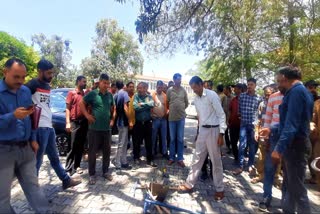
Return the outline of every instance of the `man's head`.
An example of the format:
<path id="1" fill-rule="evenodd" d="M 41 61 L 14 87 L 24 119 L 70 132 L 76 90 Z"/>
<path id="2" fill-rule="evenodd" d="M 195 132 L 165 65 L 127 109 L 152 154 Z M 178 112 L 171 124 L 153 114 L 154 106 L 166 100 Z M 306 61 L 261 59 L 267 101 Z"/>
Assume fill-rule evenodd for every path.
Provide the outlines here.
<path id="1" fill-rule="evenodd" d="M 173 85 L 174 87 L 174 82 L 173 81 L 169 81 L 168 84 L 168 88 L 172 87 Z"/>
<path id="2" fill-rule="evenodd" d="M 54 76 L 54 65 L 49 61 L 45 59 L 42 59 L 38 62 L 37 66 L 38 74 L 38 78 L 42 81 L 49 83 L 51 82 Z"/>
<path id="3" fill-rule="evenodd" d="M 16 90 L 20 88 L 24 83 L 27 72 L 25 63 L 21 60 L 16 58 L 11 58 L 5 62 L 4 67 L 4 74 L 5 80 L 4 80 L 8 87 L 12 90 Z"/>
<path id="4" fill-rule="evenodd" d="M 248 93 L 255 93 L 256 83 L 256 79 L 252 78 L 249 78 L 247 81 L 247 89 Z"/>
<path id="5" fill-rule="evenodd" d="M 167 93 L 168 88 L 167 84 L 164 83 L 163 88 L 163 92 L 166 93 Z"/>
<path id="6" fill-rule="evenodd" d="M 137 87 L 138 95 L 143 96 L 147 94 L 148 86 L 149 85 L 145 82 L 140 82 Z"/>
<path id="7" fill-rule="evenodd" d="M 318 95 L 317 88 L 319 86 L 319 82 L 318 84 L 315 80 L 310 80 L 308 81 L 304 84 L 305 86 L 314 97 L 317 98 Z"/>
<path id="8" fill-rule="evenodd" d="M 235 96 L 239 96 L 242 92 L 243 84 L 239 83 L 237 83 L 234 88 L 234 93 L 237 95 Z"/>
<path id="9" fill-rule="evenodd" d="M 99 84 L 98 89 L 99 87 L 100 92 L 104 93 L 107 92 L 107 91 L 110 86 L 110 82 L 109 77 L 106 73 L 102 73 L 99 78 Z"/>
<path id="10" fill-rule="evenodd" d="M 268 100 L 270 96 L 273 92 L 273 89 L 270 87 L 268 86 L 264 88 L 264 97 L 267 101 Z"/>
<path id="11" fill-rule="evenodd" d="M 203 90 L 203 83 L 202 79 L 198 76 L 193 76 L 189 82 L 190 87 L 191 87 L 195 94 L 199 95 L 197 96 L 202 96 Z"/>
<path id="12" fill-rule="evenodd" d="M 134 87 L 134 83 L 130 81 L 130 83 L 129 81 L 126 85 L 127 91 L 129 95 L 133 95 L 134 93 L 135 88 Z"/>
<path id="13" fill-rule="evenodd" d="M 110 92 L 113 94 L 115 94 L 117 91 L 116 83 L 114 82 L 112 82 L 111 85 Z"/>
<path id="14" fill-rule="evenodd" d="M 301 74 L 300 70 L 296 67 L 290 66 L 285 66 L 287 67 L 283 67 L 278 70 L 277 79 L 278 87 L 281 92 L 284 92 L 292 87 L 293 82 L 294 82 L 297 80 L 301 80 Z"/>
<path id="15" fill-rule="evenodd" d="M 177 73 L 175 73 L 173 77 L 174 85 L 177 86 L 181 86 L 181 78 L 182 78 L 181 74 Z"/>
<path id="16" fill-rule="evenodd" d="M 156 90 L 158 94 L 161 94 L 163 91 L 164 84 L 163 81 L 159 80 L 158 82 L 157 80 Z"/>
<path id="17" fill-rule="evenodd" d="M 120 89 L 124 88 L 124 84 L 123 81 L 119 80 L 117 80 L 115 84 L 116 84 L 116 88 L 119 90 L 122 90 Z"/>
<path id="18" fill-rule="evenodd" d="M 224 87 L 224 85 L 220 84 L 218 85 L 217 86 L 217 92 L 220 93 L 218 94 L 223 93 Z"/>
<path id="19" fill-rule="evenodd" d="M 247 91 L 248 89 L 247 84 L 243 83 L 242 86 L 242 93 L 248 92 Z"/>
<path id="20" fill-rule="evenodd" d="M 211 90 L 213 89 L 213 81 L 211 80 L 206 80 L 205 82 L 204 80 L 203 86 L 204 84 L 204 88 Z"/>
<path id="21" fill-rule="evenodd" d="M 225 86 L 223 91 L 226 96 L 230 96 L 232 92 L 232 89 L 230 85 L 226 86 Z"/>
<path id="22" fill-rule="evenodd" d="M 80 75 L 81 76 L 77 76 L 76 81 L 76 86 L 81 89 L 85 89 L 86 87 L 86 78 L 84 76 Z"/>

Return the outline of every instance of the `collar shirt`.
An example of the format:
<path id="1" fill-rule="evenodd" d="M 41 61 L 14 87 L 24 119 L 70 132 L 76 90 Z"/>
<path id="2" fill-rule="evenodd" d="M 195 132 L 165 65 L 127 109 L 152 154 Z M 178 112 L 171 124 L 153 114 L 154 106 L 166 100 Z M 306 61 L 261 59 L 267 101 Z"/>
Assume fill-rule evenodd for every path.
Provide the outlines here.
<path id="1" fill-rule="evenodd" d="M 225 122 L 226 118 L 225 114 L 223 110 L 219 96 L 213 91 L 205 89 L 203 89 L 203 92 L 200 98 L 197 94 L 194 101 L 199 121 L 199 126 L 201 127 L 204 125 L 219 125 L 220 133 L 224 134 L 227 127 Z"/>
<path id="2" fill-rule="evenodd" d="M 255 94 L 254 95 L 250 95 L 247 93 L 242 93 L 239 98 L 239 113 L 241 117 L 241 125 L 254 125 L 256 121 L 258 112 L 259 103 L 261 102 L 261 98 Z"/>
<path id="3" fill-rule="evenodd" d="M 298 139 L 305 139 L 309 137 L 310 131 L 310 122 L 312 118 L 313 114 L 313 107 L 314 103 L 311 95 L 303 85 L 301 82 L 295 84 L 287 91 L 279 108 L 280 118 L 280 125 L 279 129 L 280 137 L 276 146 L 274 150 L 282 154 L 285 152 L 288 147 L 292 144 L 293 140 Z"/>

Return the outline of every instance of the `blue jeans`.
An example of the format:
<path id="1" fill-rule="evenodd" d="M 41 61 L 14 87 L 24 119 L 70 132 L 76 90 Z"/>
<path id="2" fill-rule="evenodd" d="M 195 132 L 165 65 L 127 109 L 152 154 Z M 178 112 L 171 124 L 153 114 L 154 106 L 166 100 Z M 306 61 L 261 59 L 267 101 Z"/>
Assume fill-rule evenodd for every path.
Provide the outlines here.
<path id="1" fill-rule="evenodd" d="M 275 173 L 277 169 L 277 165 L 274 165 L 272 162 L 271 155 L 277 143 L 279 138 L 278 127 L 273 127 L 275 128 L 271 128 L 271 131 L 269 139 L 269 147 L 267 150 L 267 151 L 264 164 L 264 171 L 263 190 L 264 190 L 263 197 L 265 198 L 272 199 L 272 185 L 273 187 Z"/>
<path id="2" fill-rule="evenodd" d="M 152 138 L 153 152 L 156 151 L 157 144 L 156 139 L 157 141 L 158 129 L 160 128 L 161 135 L 162 149 L 161 153 L 164 155 L 167 154 L 167 147 L 166 143 L 167 131 L 167 120 L 164 118 L 156 118 L 152 120 Z"/>
<path id="3" fill-rule="evenodd" d="M 46 153 L 52 167 L 59 178 L 59 179 L 64 182 L 62 183 L 69 182 L 70 178 L 66 171 L 65 170 L 62 166 L 60 162 L 56 145 L 55 136 L 56 138 L 55 131 L 53 128 L 43 127 L 41 127 L 37 129 L 37 141 L 39 145 L 39 149 L 37 153 L 37 160 L 36 164 L 37 174 L 39 174 L 39 170 L 42 164 L 43 160 L 44 153 Z"/>
<path id="4" fill-rule="evenodd" d="M 177 121 L 169 121 L 170 139 L 170 160 L 175 160 L 175 157 L 177 153 L 177 160 L 182 162 L 183 158 L 184 138 L 184 134 L 185 118 L 182 119 Z M 177 145 L 177 152 L 176 149 L 176 143 Z"/>
<path id="5" fill-rule="evenodd" d="M 244 164 L 244 155 L 245 149 L 248 143 L 249 151 L 249 156 L 248 167 L 249 167 L 253 166 L 256 152 L 257 152 L 258 147 L 258 143 L 254 141 L 254 125 L 250 124 L 242 125 L 241 123 L 240 130 L 240 135 L 239 154 L 239 167 L 242 168 L 243 168 Z"/>

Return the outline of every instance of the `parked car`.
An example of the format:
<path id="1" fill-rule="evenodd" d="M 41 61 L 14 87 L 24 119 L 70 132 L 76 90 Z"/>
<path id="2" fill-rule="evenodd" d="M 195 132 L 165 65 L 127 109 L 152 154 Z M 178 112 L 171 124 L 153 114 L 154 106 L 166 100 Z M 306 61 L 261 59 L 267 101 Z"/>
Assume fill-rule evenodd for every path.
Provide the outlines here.
<path id="1" fill-rule="evenodd" d="M 194 100 L 189 100 L 189 104 L 186 110 L 186 113 L 188 118 L 197 119 L 197 114 L 196 109 L 194 104 Z"/>
<path id="2" fill-rule="evenodd" d="M 51 90 L 50 99 L 50 108 L 52 112 L 52 118 L 53 128 L 55 129 L 56 135 L 56 144 L 58 149 L 59 155 L 64 156 L 70 151 L 70 134 L 66 132 L 65 128 L 66 126 L 65 110 L 66 108 L 66 97 L 68 93 L 68 91 L 73 90 L 72 88 L 63 88 L 59 89 L 55 89 Z"/>

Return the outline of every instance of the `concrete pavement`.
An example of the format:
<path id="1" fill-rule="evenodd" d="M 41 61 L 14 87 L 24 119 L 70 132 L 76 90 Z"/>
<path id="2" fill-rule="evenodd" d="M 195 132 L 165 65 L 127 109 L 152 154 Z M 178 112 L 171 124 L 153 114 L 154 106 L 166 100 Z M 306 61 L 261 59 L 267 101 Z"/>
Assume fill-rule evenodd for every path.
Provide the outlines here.
<path id="1" fill-rule="evenodd" d="M 50 201 L 50 210 L 54 213 L 141 213 L 143 210 L 144 191 L 140 189 L 133 191 L 135 183 L 139 181 L 142 184 L 153 182 L 162 182 L 165 184 L 173 186 L 181 184 L 186 179 L 192 159 L 192 155 L 196 130 L 196 120 L 186 119 L 185 141 L 187 146 L 185 150 L 185 159 L 186 167 L 184 169 L 175 164 L 171 166 L 167 166 L 167 161 L 159 157 L 154 161 L 158 164 L 158 168 L 150 168 L 146 166 L 144 161 L 141 167 L 134 167 L 133 170 L 116 172 L 115 167 L 110 163 L 110 169 L 114 177 L 113 181 L 108 181 L 102 178 L 101 165 L 101 156 L 97 161 L 97 184 L 92 186 L 88 184 L 89 175 L 88 177 L 87 163 L 83 161 L 82 165 L 84 172 L 81 176 L 82 180 L 82 184 L 64 191 L 62 189 L 62 184 L 51 167 L 47 158 L 45 157 L 40 173 L 39 178 L 40 183 Z M 206 181 L 197 183 L 192 193 L 178 194 L 176 191 L 170 190 L 166 200 L 170 204 L 197 212 L 214 213 L 258 213 L 258 204 L 262 197 L 262 183 L 254 184 L 250 184 L 250 179 L 246 171 L 239 176 L 232 176 L 232 170 L 234 169 L 232 156 L 228 155 L 223 157 L 225 192 L 225 198 L 219 202 L 214 201 L 214 187 L 211 179 Z M 19 184 L 16 180 L 12 186 L 12 197 L 11 201 L 14 208 L 17 213 L 28 213 L 32 212 L 28 204 Z M 320 203 L 319 196 L 315 196 L 314 186 L 309 186 L 309 196 L 312 206 L 312 211 L 316 213 L 320 213 Z M 274 200 L 271 212 L 280 212 L 280 202 L 281 194 L 280 190 L 273 188 Z M 162 173 L 164 167 L 169 174 L 169 178 L 163 178 Z M 116 144 L 112 144 L 112 156 L 114 156 Z M 131 150 L 129 150 L 128 158 L 132 164 Z M 65 157 L 61 157 L 61 162 L 65 165 Z M 224 152 L 226 148 L 221 148 Z"/>

